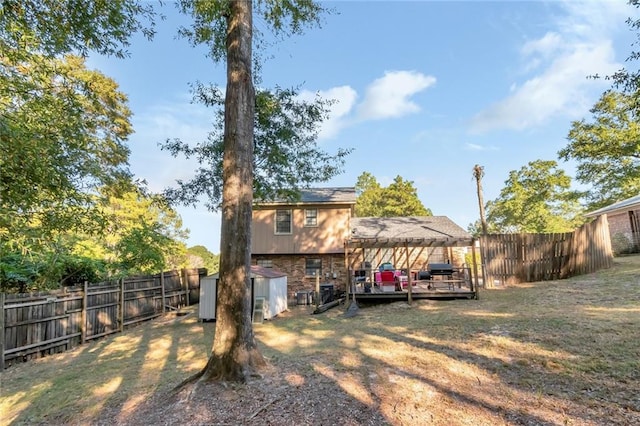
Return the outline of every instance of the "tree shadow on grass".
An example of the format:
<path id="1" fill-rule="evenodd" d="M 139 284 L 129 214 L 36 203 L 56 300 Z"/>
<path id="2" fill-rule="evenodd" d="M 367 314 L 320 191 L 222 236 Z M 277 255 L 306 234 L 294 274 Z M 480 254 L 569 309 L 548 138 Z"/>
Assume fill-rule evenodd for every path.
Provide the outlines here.
<path id="1" fill-rule="evenodd" d="M 199 383 L 177 395 L 165 396 L 135 413 L 131 420 L 175 419 L 176 410 L 183 424 L 344 424 L 421 424 L 429 418 L 431 400 L 407 399 L 393 394 L 394 380 L 410 380 L 416 393 L 422 388 L 438 394 L 437 401 L 448 405 L 447 410 L 453 416 L 459 408 L 461 414 L 469 408 L 486 412 L 485 420 L 510 422 L 545 425 L 556 423 L 516 407 L 508 407 L 499 400 L 491 400 L 472 393 L 458 390 L 455 385 L 436 380 L 420 372 L 398 366 L 392 360 L 374 356 L 360 346 L 360 342 L 379 339 L 382 344 L 389 341 L 407 346 L 409 351 L 437 352 L 452 360 L 459 357 L 473 363 L 475 355 L 437 344 L 430 344 L 385 330 L 383 326 L 375 323 L 368 333 L 352 332 L 348 326 L 350 320 L 326 321 L 310 320 L 310 324 L 298 323 L 280 328 L 276 320 L 271 325 L 278 334 L 292 333 L 295 340 L 290 340 L 284 350 L 268 346 L 268 342 L 262 341 L 263 352 L 270 360 L 270 367 L 262 378 L 243 384 Z M 477 357 L 478 363 L 486 363 L 485 359 Z M 447 420 L 439 417 L 440 422 Z"/>
<path id="2" fill-rule="evenodd" d="M 2 397 L 12 404 L 10 424 L 89 424 L 100 423 L 103 418 L 105 424 L 112 423 L 119 415 L 126 419 L 126 413 L 133 409 L 158 389 L 162 389 L 168 372 L 174 371 L 179 349 L 177 342 L 179 333 L 174 333 L 168 320 L 162 318 L 129 328 L 123 332 L 87 342 L 71 351 L 43 358 L 37 361 L 13 367 L 3 373 Z"/>
<path id="3" fill-rule="evenodd" d="M 86 424 L 270 424 L 286 425 L 323 424 L 419 424 L 472 421 L 476 424 L 557 424 L 566 421 L 593 425 L 593 413 L 601 408 L 601 416 L 616 410 L 615 403 L 599 400 L 593 408 L 584 397 L 574 393 L 594 385 L 592 380 L 558 374 L 534 362 L 528 364 L 508 353 L 490 356 L 478 349 L 470 349 L 462 337 L 442 338 L 452 324 L 423 321 L 402 329 L 394 326 L 394 312 L 382 313 L 363 309 L 363 313 L 353 318 L 345 318 L 334 313 L 296 318 L 277 318 L 255 328 L 260 347 L 270 364 L 262 376 L 245 384 L 203 383 L 175 394 L 170 390 L 206 363 L 213 339 L 214 323 L 200 323 L 192 317 L 174 322 L 152 322 L 90 344 L 57 371 L 39 375 L 40 381 L 49 383 L 49 388 L 33 399 L 13 423 Z M 461 335 L 480 341 L 493 324 L 504 325 L 504 320 L 495 319 Z M 79 382 L 66 397 L 66 401 L 45 396 L 64 387 L 58 380 Z M 637 411 L 629 410 L 626 421 L 640 420 Z M 499 336 L 506 341 L 522 344 L 516 336 Z M 87 409 L 87 402 L 77 403 L 81 398 L 95 403 L 95 407 Z M 430 315 L 413 307 L 410 314 Z M 624 384 L 615 384 L 613 391 L 623 391 Z M 447 305 L 437 305 L 434 309 L 445 310 Z M 29 415 L 29 408 L 37 408 L 36 414 Z"/>

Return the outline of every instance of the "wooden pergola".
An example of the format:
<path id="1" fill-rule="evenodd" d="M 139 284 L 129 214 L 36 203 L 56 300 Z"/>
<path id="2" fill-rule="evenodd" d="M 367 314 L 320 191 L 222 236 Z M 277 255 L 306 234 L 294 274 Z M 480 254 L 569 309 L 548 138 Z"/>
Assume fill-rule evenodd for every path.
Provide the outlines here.
<path id="1" fill-rule="evenodd" d="M 391 250 L 398 269 L 406 269 L 408 278 L 408 302 L 411 303 L 413 298 L 412 289 L 412 277 L 410 271 L 419 269 L 415 263 L 425 249 L 463 247 L 471 248 L 473 272 L 470 278 L 470 285 L 477 299 L 478 277 L 476 247 L 476 240 L 468 233 L 445 217 L 400 218 L 372 218 L 352 219 L 356 221 L 351 237 L 345 241 L 345 266 L 352 277 L 352 271 L 356 270 L 359 263 L 367 262 L 370 257 L 366 255 L 366 250 L 375 250 L 374 258 L 383 250 Z"/>

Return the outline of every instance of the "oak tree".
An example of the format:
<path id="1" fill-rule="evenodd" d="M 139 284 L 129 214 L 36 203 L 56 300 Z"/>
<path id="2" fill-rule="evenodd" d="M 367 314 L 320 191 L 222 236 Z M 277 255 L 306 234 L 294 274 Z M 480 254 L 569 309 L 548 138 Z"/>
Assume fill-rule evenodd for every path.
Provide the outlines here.
<path id="1" fill-rule="evenodd" d="M 587 195 L 588 209 L 594 210 L 620 200 L 640 194 L 640 146 L 638 142 L 640 138 L 640 110 L 635 108 L 635 96 L 613 91 L 606 91 L 591 110 L 592 121 L 583 120 L 573 122 L 568 137 L 569 144 L 559 152 L 560 159 L 577 161 L 576 179 L 583 184 L 590 185 Z"/>
<path id="2" fill-rule="evenodd" d="M 355 188 L 357 197 L 356 201 L 355 212 L 358 217 L 387 217 L 432 216 L 431 210 L 424 207 L 417 195 L 417 189 L 413 186 L 413 182 L 404 180 L 401 176 L 396 176 L 393 182 L 386 187 L 382 187 L 373 176 L 368 172 L 363 172 L 358 178 Z"/>
<path id="3" fill-rule="evenodd" d="M 125 142 L 131 132 L 130 113 L 124 96 L 114 81 L 97 71 L 87 69 L 83 58 L 90 52 L 121 57 L 126 56 L 131 35 L 139 31 L 150 37 L 153 33 L 154 7 L 149 3 L 132 0 L 89 2 L 81 0 L 3 0 L 0 7 L 0 257 L 17 259 L 15 270 L 28 271 L 17 275 L 31 279 L 34 275 L 59 276 L 59 260 L 71 255 L 66 239 L 70 231 L 86 233 L 99 231 L 103 220 L 96 208 L 94 197 L 97 187 L 117 182 L 129 184 L 131 176 L 127 164 L 129 150 Z M 40 265 L 46 265 L 47 273 Z"/>
<path id="4" fill-rule="evenodd" d="M 583 223 L 580 201 L 581 193 L 571 189 L 571 177 L 559 168 L 555 161 L 536 160 L 529 163 L 517 171 L 511 171 L 498 198 L 487 203 L 487 221 L 491 232 L 511 233 L 516 232 L 539 233 L 567 232 L 572 231 Z"/>

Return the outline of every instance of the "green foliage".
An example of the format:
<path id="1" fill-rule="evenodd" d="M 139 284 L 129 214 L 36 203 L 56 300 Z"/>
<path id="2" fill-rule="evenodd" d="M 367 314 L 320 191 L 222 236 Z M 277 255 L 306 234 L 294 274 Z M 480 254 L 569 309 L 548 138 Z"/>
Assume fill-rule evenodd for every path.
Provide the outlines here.
<path id="1" fill-rule="evenodd" d="M 184 266 L 186 248 L 183 241 L 187 236 L 179 216 L 162 198 L 146 194 L 138 189 L 118 195 L 106 188 L 101 188 L 102 197 L 93 197 L 93 207 L 101 221 L 100 232 L 82 233 L 75 228 L 65 231 L 59 230 L 54 238 L 40 239 L 25 246 L 23 250 L 18 250 L 12 240 L 4 241 L 0 248 L 0 286 L 8 291 L 29 291 L 50 289 L 65 285 L 81 284 L 85 281 L 98 282 L 110 277 L 159 272 L 165 268 L 179 268 Z M 35 233 L 36 227 L 30 231 Z"/>
<path id="2" fill-rule="evenodd" d="M 189 40 L 194 46 L 204 44 L 209 47 L 209 54 L 216 62 L 224 60 L 227 54 L 227 26 L 231 13 L 229 0 L 178 0 L 177 6 L 181 12 L 192 17 L 193 21 L 191 27 L 183 27 L 179 28 L 179 34 Z M 305 27 L 320 24 L 322 14 L 331 11 L 312 0 L 259 0 L 254 3 L 254 15 L 259 16 L 264 26 L 277 40 L 289 35 L 302 33 Z M 265 43 L 265 39 L 260 32 L 260 28 L 253 26 L 254 42 L 260 46 Z"/>
<path id="3" fill-rule="evenodd" d="M 381 187 L 373 175 L 367 172 L 363 172 L 358 178 L 355 188 L 357 196 L 355 211 L 357 217 L 397 217 L 420 216 L 431 216 L 432 212 L 424 206 L 417 196 L 417 190 L 411 181 L 405 181 L 398 175 L 388 187 Z"/>
<path id="4" fill-rule="evenodd" d="M 640 94 L 640 70 L 636 67 L 635 71 L 626 68 L 622 68 L 612 75 L 605 78 L 612 80 L 615 88 L 632 95 L 637 98 Z M 635 31 L 637 40 L 632 46 L 638 46 L 640 43 L 640 19 L 630 17 L 626 21 L 631 31 Z M 640 59 L 640 52 L 636 50 L 632 50 L 626 61 L 628 63 L 632 63 Z M 637 8 L 640 7 L 640 0 L 628 0 L 629 4 Z"/>
<path id="5" fill-rule="evenodd" d="M 218 272 L 220 256 L 212 253 L 204 246 L 199 245 L 187 248 L 188 266 L 191 268 L 206 268 L 209 275 L 213 274 Z"/>
<path id="6" fill-rule="evenodd" d="M 481 220 L 479 219 L 474 222 L 469 224 L 467 227 L 468 232 L 475 237 L 480 237 L 483 233 Z M 487 234 L 495 233 L 499 233 L 502 231 L 497 228 L 495 224 L 491 223 L 487 223 Z"/>
<path id="7" fill-rule="evenodd" d="M 124 141 L 132 131 L 129 121 L 130 112 L 126 104 L 126 97 L 118 91 L 116 83 L 99 72 L 86 70 L 83 58 L 68 56 L 61 59 L 38 58 L 39 63 L 20 63 L 6 68 L 8 74 L 2 74 L 0 87 L 0 194 L 0 207 L 3 213 L 0 219 L 2 237 L 21 236 L 22 241 L 14 240 L 20 250 L 34 243 L 34 238 L 54 238 L 57 232 L 73 229 L 89 233 L 88 227 L 100 222 L 93 208 L 91 191 L 99 185 L 127 182 L 130 178 L 127 162 L 129 150 Z M 93 216 L 92 220 L 77 220 Z"/>
<path id="8" fill-rule="evenodd" d="M 487 203 L 487 219 L 491 232 L 497 231 L 503 233 L 517 232 L 540 233 L 569 232 L 583 224 L 582 211 L 580 204 L 581 193 L 571 190 L 571 178 L 562 170 L 557 168 L 557 163 L 553 161 L 536 160 L 523 167 L 518 171 L 511 171 L 503 189 L 498 198 Z"/>
<path id="9" fill-rule="evenodd" d="M 254 158 L 253 162 L 254 178 L 254 197 L 264 200 L 279 198 L 296 198 L 299 189 L 315 182 L 327 181 L 341 172 L 345 157 L 352 151 L 343 149 L 332 155 L 322 150 L 316 140 L 319 125 L 327 114 L 327 101 L 317 98 L 311 102 L 299 99 L 297 90 L 277 88 L 273 91 L 259 89 L 256 95 L 256 112 L 254 120 Z M 222 199 L 222 175 L 224 147 L 224 99 L 218 87 L 197 85 L 195 89 L 195 99 L 215 109 L 215 125 L 207 140 L 192 146 L 180 140 L 169 140 L 161 146 L 175 156 L 182 154 L 188 157 L 195 157 L 201 166 L 190 181 L 177 181 L 178 187 L 166 191 L 167 198 L 181 203 L 195 205 L 204 197 L 206 206 L 211 210 L 218 210 Z"/>
<path id="10" fill-rule="evenodd" d="M 573 122 L 568 137 L 569 145 L 558 152 L 561 159 L 578 161 L 576 180 L 591 187 L 587 194 L 588 206 L 590 211 L 636 195 L 640 192 L 640 120 L 638 113 L 636 96 L 613 91 L 606 91 L 591 110 L 593 117 L 591 123 L 584 120 Z"/>
<path id="11" fill-rule="evenodd" d="M 87 69 L 84 58 L 90 51 L 120 57 L 126 56 L 130 38 L 136 31 L 153 36 L 153 19 L 157 16 L 153 4 L 134 0 L 102 1 L 87 2 L 83 0 L 4 0 L 0 7 L 0 145 L 0 286 L 17 291 L 28 291 L 103 279 L 108 272 L 143 271 L 181 262 L 185 247 L 181 240 L 181 224 L 175 212 L 160 205 L 161 200 L 142 194 L 133 182 L 128 166 L 129 149 L 125 143 L 132 131 L 126 97 L 113 80 L 97 71 Z M 115 213 L 116 208 L 109 204 L 128 191 L 136 193 L 123 203 L 138 215 L 127 220 Z"/>
<path id="12" fill-rule="evenodd" d="M 61 285 L 80 285 L 85 282 L 100 282 L 106 278 L 106 266 L 103 261 L 75 255 L 69 252 L 68 247 L 56 246 L 51 251 L 38 253 L 28 256 L 24 256 L 19 253 L 10 253 L 3 255 L 0 259 L 0 291 L 23 293 L 33 291 L 39 291 L 57 288 Z"/>
<path id="13" fill-rule="evenodd" d="M 130 0 L 106 1 L 66 0 L 3 0 L 0 6 L 0 49 L 5 55 L 9 52 L 23 54 L 38 52 L 50 56 L 72 52 L 76 52 L 84 56 L 90 51 L 120 57 L 126 56 L 130 36 L 139 31 L 149 38 L 155 33 L 153 20 L 156 15 L 152 3 Z"/>
<path id="14" fill-rule="evenodd" d="M 130 36 L 140 30 L 150 37 L 153 33 L 153 5 L 131 0 L 88 2 L 80 0 L 4 0 L 0 6 L 0 137 L 0 201 L 3 213 L 0 225 L 3 234 L 17 235 L 26 224 L 39 223 L 42 232 L 74 226 L 73 218 L 87 213 L 88 191 L 97 184 L 106 184 L 130 176 L 126 164 L 129 152 L 124 142 L 131 132 L 126 97 L 119 91 L 114 81 L 96 71 L 86 69 L 83 58 L 70 53 L 85 55 L 91 50 L 102 54 L 125 56 Z"/>
<path id="15" fill-rule="evenodd" d="M 162 234 L 157 224 L 149 225 L 143 222 L 140 226 L 133 228 L 122 234 L 115 247 L 118 271 L 120 275 L 134 275 L 138 273 L 147 274 L 161 272 L 165 266 L 165 260 L 163 250 L 164 247 L 172 243 L 171 239 Z"/>
<path id="16" fill-rule="evenodd" d="M 178 268 L 183 265 L 186 248 L 184 242 L 189 232 L 182 229 L 182 220 L 175 210 L 161 197 L 147 194 L 139 190 L 133 190 L 118 195 L 105 190 L 101 203 L 102 212 L 107 219 L 106 231 L 102 237 L 90 237 L 89 240 L 99 241 L 103 251 L 99 254 L 112 265 L 111 273 L 117 275 L 125 275 L 161 272 L 165 268 Z M 79 247 L 88 247 L 84 243 L 78 243 Z"/>

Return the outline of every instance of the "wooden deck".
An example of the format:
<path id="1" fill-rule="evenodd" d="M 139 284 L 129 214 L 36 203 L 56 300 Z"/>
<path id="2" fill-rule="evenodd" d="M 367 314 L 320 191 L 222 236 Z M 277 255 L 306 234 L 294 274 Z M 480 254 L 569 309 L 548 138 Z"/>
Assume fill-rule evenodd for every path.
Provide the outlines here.
<path id="1" fill-rule="evenodd" d="M 475 292 L 469 283 L 463 280 L 421 280 L 414 283 L 411 294 L 412 299 L 477 299 L 477 292 Z M 375 303 L 397 301 L 408 300 L 409 294 L 406 286 L 400 291 L 394 286 L 392 291 L 386 286 L 379 285 L 379 283 L 373 284 L 369 287 L 370 291 L 367 291 L 363 283 L 358 283 L 349 293 L 349 299 L 353 298 L 354 292 L 356 300 L 363 302 L 370 302 Z"/>

